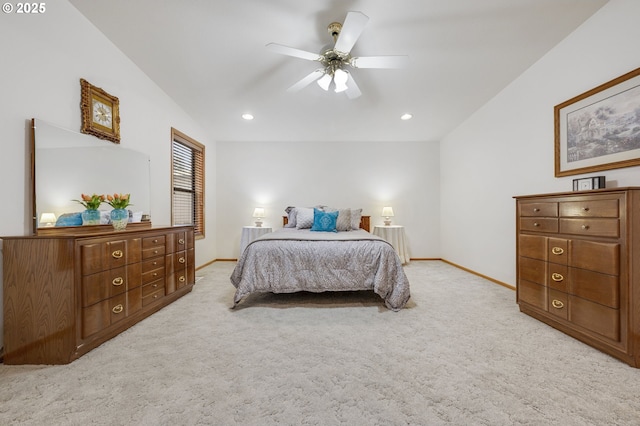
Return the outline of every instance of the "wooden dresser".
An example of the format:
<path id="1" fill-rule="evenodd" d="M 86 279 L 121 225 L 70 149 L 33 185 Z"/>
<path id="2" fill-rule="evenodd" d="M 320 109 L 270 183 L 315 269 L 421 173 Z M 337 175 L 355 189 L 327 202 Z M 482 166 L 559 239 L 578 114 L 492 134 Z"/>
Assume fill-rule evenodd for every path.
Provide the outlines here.
<path id="1" fill-rule="evenodd" d="M 635 367 L 640 367 L 640 188 L 617 188 L 611 189 L 515 197 L 517 205 L 517 300 L 521 311 Z"/>
<path id="2" fill-rule="evenodd" d="M 115 232 L 111 230 L 88 234 L 58 235 L 23 237 L 3 237 L 4 333 L 4 364 L 67 364 L 189 292 L 195 282 L 194 228 L 190 227 L 159 227 Z"/>

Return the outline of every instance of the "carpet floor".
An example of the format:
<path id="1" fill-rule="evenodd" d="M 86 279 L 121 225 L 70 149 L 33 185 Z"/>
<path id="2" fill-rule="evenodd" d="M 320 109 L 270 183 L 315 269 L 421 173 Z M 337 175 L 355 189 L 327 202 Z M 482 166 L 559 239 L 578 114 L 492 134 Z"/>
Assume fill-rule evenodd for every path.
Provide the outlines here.
<path id="1" fill-rule="evenodd" d="M 250 295 L 231 311 L 234 289 L 229 280 L 235 262 L 216 262 L 196 272 L 200 278 L 191 293 L 70 364 L 62 366 L 0 366 L 0 425 L 448 425 L 640 425 L 640 372 L 517 311 L 515 292 L 439 261 L 414 261 L 405 267 L 413 296 L 404 310 L 395 313 L 386 309 L 381 299 L 372 292 L 272 295 Z"/>

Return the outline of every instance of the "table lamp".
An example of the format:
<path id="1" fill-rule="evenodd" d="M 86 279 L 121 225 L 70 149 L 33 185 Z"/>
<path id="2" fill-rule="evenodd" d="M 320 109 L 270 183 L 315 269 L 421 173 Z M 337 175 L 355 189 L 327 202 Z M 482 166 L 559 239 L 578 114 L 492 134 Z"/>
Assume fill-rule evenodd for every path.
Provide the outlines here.
<path id="1" fill-rule="evenodd" d="M 257 227 L 261 227 L 262 225 L 262 220 L 261 220 L 264 216 L 264 208 L 260 208 L 259 207 L 255 208 L 253 213 L 253 217 L 256 218 L 255 225 Z"/>
<path id="2" fill-rule="evenodd" d="M 384 218 L 385 216 L 384 225 L 386 226 L 390 226 L 391 222 L 390 217 L 393 217 L 394 215 L 392 207 L 388 206 L 384 207 L 383 206 L 382 215 Z"/>
<path id="3" fill-rule="evenodd" d="M 56 221 L 56 217 L 54 213 L 42 213 L 40 220 L 40 223 L 47 227 L 51 227 L 55 225 Z"/>

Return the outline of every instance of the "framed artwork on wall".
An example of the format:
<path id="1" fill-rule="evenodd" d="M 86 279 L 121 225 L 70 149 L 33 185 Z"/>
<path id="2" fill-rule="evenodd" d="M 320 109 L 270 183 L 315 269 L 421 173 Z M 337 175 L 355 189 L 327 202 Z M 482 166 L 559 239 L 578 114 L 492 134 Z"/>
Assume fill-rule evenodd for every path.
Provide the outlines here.
<path id="1" fill-rule="evenodd" d="M 94 86 L 84 79 L 80 79 L 81 87 L 81 109 L 82 121 L 81 132 L 87 134 L 116 143 L 120 143 L 120 134 L 119 99 L 109 94 L 102 89 Z"/>
<path id="2" fill-rule="evenodd" d="M 555 144 L 555 176 L 559 177 L 640 165 L 640 68 L 632 71 L 562 103 L 554 107 Z"/>

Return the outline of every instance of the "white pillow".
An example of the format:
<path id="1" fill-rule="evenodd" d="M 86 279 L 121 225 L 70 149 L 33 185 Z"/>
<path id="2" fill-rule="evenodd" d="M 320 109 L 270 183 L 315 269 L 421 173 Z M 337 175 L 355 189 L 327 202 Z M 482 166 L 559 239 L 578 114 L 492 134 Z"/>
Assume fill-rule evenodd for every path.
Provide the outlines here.
<path id="1" fill-rule="evenodd" d="M 352 227 L 351 222 L 351 209 L 343 209 L 329 208 L 325 208 L 325 211 L 328 212 L 338 211 L 339 212 L 336 225 L 336 231 L 350 231 Z"/>
<path id="2" fill-rule="evenodd" d="M 309 229 L 312 227 L 314 220 L 314 212 L 313 208 L 298 207 L 296 210 L 296 229 Z"/>
<path id="3" fill-rule="evenodd" d="M 359 209 L 351 209 L 351 229 L 356 230 L 360 229 L 360 225 L 362 213 L 362 209 L 361 208 Z"/>

